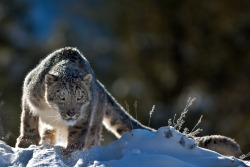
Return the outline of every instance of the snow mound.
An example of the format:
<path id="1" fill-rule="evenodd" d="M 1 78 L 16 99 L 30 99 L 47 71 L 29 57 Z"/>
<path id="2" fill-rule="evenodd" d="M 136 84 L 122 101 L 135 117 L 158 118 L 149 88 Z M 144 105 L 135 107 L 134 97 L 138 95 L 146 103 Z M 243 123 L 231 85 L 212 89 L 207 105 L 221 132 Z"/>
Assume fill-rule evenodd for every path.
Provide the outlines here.
<path id="1" fill-rule="evenodd" d="M 68 159 L 61 156 L 62 147 L 58 146 L 53 147 L 45 146 L 31 146 L 25 149 L 17 148 L 13 148 L 0 141 L 0 167 L 11 166 L 26 166 L 30 167 L 37 166 L 47 166 L 64 167 L 68 166 L 81 167 L 154 167 L 165 167 L 167 166 L 182 167 L 241 167 L 250 166 L 250 162 L 248 163 L 232 157 L 226 157 L 212 151 L 201 148 L 196 146 L 193 140 L 188 138 L 171 127 L 161 127 L 157 132 L 152 132 L 145 130 L 141 130 L 137 129 L 130 132 L 126 132 L 120 139 L 113 142 L 106 146 L 97 146 L 87 151 L 74 151 Z"/>

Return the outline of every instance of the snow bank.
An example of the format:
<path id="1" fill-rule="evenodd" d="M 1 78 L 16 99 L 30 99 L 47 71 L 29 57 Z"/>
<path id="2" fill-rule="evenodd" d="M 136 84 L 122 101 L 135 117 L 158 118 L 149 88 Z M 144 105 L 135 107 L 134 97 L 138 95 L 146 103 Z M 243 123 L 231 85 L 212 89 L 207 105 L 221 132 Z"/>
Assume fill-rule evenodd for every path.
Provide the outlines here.
<path id="1" fill-rule="evenodd" d="M 113 142 L 106 146 L 97 146 L 87 151 L 75 151 L 67 160 L 59 154 L 62 150 L 60 146 L 53 147 L 43 146 L 31 146 L 27 149 L 13 148 L 0 141 L 0 167 L 11 166 L 53 166 L 64 167 L 68 166 L 83 167 L 148 167 L 164 167 L 168 166 L 173 167 L 231 167 L 241 167 L 250 166 L 250 163 L 244 162 L 233 157 L 225 157 L 217 153 L 197 147 L 192 139 L 187 138 L 180 133 L 176 131 L 171 127 L 162 127 L 156 132 L 151 132 L 144 130 L 133 130 L 132 132 L 128 132 L 123 135 L 121 139 Z"/>

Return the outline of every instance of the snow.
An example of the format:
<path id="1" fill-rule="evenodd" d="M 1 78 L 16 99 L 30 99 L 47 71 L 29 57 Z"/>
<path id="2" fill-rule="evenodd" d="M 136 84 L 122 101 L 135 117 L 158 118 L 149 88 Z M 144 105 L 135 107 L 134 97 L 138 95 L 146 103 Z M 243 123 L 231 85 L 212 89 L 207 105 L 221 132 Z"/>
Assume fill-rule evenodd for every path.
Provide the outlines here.
<path id="1" fill-rule="evenodd" d="M 212 151 L 201 148 L 196 146 L 193 140 L 188 138 L 171 127 L 162 127 L 155 132 L 151 132 L 146 130 L 141 130 L 137 129 L 130 132 L 126 132 L 122 137 L 106 146 L 97 146 L 87 151 L 74 151 L 69 158 L 64 158 L 60 153 L 63 149 L 59 146 L 35 146 L 33 145 L 26 149 L 18 148 L 13 148 L 0 141 L 0 167 L 11 166 L 29 167 L 38 166 L 44 166 L 65 167 L 69 166 L 80 167 L 167 167 L 165 166 L 174 167 L 241 167 L 250 166 L 250 162 L 240 160 L 233 157 L 226 157 Z"/>

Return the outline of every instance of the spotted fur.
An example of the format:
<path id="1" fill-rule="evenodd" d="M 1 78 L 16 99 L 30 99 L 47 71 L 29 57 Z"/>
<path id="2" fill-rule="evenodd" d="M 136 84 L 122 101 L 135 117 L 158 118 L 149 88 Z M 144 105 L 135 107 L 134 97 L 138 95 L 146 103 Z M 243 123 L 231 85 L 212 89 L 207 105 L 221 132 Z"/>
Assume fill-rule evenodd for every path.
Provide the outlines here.
<path id="1" fill-rule="evenodd" d="M 228 137 L 219 135 L 213 135 L 209 136 L 197 137 L 194 138 L 198 146 L 212 150 L 217 152 L 223 155 L 227 156 L 231 156 L 240 157 L 242 154 L 240 148 L 240 146 L 232 139 Z"/>
<path id="2" fill-rule="evenodd" d="M 119 137 L 125 132 L 134 128 L 151 129 L 142 125 L 125 112 L 125 111 L 108 92 L 100 82 L 96 78 L 94 73 L 85 57 L 75 48 L 66 47 L 58 50 L 49 55 L 36 67 L 26 76 L 23 87 L 22 108 L 20 135 L 17 140 L 16 147 L 27 147 L 32 144 L 48 144 L 55 145 L 58 140 L 58 136 L 63 137 L 66 144 L 65 145 L 67 152 L 71 152 L 75 150 L 88 149 L 100 143 L 102 123 L 118 137 Z"/>

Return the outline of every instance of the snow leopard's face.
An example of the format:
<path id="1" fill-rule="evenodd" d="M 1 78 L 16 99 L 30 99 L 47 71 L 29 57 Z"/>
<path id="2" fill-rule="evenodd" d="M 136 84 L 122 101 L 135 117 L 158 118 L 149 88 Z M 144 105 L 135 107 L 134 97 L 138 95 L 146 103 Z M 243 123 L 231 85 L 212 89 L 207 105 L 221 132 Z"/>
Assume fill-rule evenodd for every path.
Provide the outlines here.
<path id="1" fill-rule="evenodd" d="M 81 78 L 74 78 L 60 79 L 57 77 L 53 75 L 49 74 L 47 74 L 45 78 L 45 88 L 46 88 L 45 92 L 45 96 L 46 100 L 50 107 L 57 111 L 60 114 L 61 118 L 65 124 L 71 126 L 75 125 L 78 119 L 82 114 L 82 113 L 88 106 L 90 102 L 91 98 L 91 94 L 89 89 L 91 84 L 92 76 L 91 74 L 88 74 Z"/>

